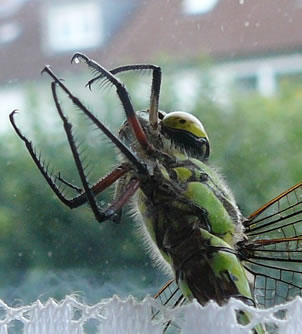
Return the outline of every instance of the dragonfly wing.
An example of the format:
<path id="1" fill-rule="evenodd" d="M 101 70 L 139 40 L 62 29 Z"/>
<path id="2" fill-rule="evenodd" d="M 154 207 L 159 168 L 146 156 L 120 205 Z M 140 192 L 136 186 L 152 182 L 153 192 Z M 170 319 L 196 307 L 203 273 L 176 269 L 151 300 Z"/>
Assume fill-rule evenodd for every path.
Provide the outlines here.
<path id="1" fill-rule="evenodd" d="M 174 308 L 184 304 L 186 300 L 176 283 L 175 280 L 170 280 L 164 285 L 154 297 L 155 299 L 159 301 L 161 305 L 165 306 L 165 308 Z M 166 321 L 163 334 L 164 333 L 168 334 L 170 331 L 174 333 L 178 331 L 180 332 L 180 327 L 175 322 L 171 321 Z M 154 309 L 152 311 L 152 319 L 158 319 L 162 316 L 160 310 Z"/>
<path id="2" fill-rule="evenodd" d="M 254 275 L 254 292 L 257 303 L 262 306 L 269 307 L 292 299 L 298 295 L 302 296 L 302 183 L 300 183 L 281 194 L 266 204 L 250 216 L 245 223 L 247 240 L 238 243 L 238 251 L 244 262 L 245 268 Z"/>

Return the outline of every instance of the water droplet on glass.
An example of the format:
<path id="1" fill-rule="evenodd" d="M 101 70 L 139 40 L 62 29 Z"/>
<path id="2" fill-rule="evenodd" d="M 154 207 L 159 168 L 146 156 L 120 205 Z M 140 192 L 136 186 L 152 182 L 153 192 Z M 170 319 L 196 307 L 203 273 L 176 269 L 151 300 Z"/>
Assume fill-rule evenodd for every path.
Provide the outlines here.
<path id="1" fill-rule="evenodd" d="M 74 60 L 75 63 L 78 64 L 80 63 L 80 61 L 78 57 L 75 57 Z"/>
<path id="2" fill-rule="evenodd" d="M 241 6 L 242 5 L 244 4 L 244 0 L 240 0 L 239 2 Z"/>

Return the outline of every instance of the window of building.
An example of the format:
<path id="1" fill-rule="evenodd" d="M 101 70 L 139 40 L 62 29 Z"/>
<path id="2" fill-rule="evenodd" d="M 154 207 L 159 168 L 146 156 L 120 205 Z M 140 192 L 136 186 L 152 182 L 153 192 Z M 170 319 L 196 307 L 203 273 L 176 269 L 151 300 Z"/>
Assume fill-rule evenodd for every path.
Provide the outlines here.
<path id="1" fill-rule="evenodd" d="M 7 23 L 0 25 L 0 44 L 8 43 L 13 41 L 19 37 L 21 33 L 21 26 L 18 24 L 14 22 L 10 22 L 8 23 Z"/>
<path id="2" fill-rule="evenodd" d="M 103 34 L 101 13 L 99 4 L 95 2 L 76 3 L 60 4 L 47 9 L 47 49 L 55 52 L 77 50 L 95 47 L 100 45 L 103 40 Z"/>
<path id="3" fill-rule="evenodd" d="M 20 9 L 24 3 L 28 1 L 29 0 L 7 0 L 5 1 L 0 1 L 0 17 L 4 17 L 12 15 Z"/>
<path id="4" fill-rule="evenodd" d="M 210 11 L 215 7 L 219 0 L 185 0 L 183 4 L 184 6 L 184 12 L 189 15 L 202 14 L 206 13 Z"/>
<path id="5" fill-rule="evenodd" d="M 257 86 L 258 82 L 256 74 L 255 75 L 251 75 L 242 77 L 239 77 L 235 79 L 235 88 L 239 91 L 243 93 L 245 92 L 247 93 L 252 92 L 256 92 L 257 90 Z"/>

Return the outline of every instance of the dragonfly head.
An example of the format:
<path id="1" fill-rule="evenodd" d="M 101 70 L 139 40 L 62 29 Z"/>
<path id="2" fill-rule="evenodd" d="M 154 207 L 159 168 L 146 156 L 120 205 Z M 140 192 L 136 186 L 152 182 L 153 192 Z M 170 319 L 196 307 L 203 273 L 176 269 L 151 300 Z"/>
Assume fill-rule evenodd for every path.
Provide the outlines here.
<path id="1" fill-rule="evenodd" d="M 173 155 L 170 150 L 170 145 L 164 144 L 167 140 L 174 144 L 175 148 L 186 151 L 187 155 L 202 161 L 207 161 L 210 153 L 209 139 L 205 130 L 201 122 L 194 116 L 188 113 L 179 111 L 168 113 L 158 110 L 158 126 L 157 133 L 155 133 L 150 123 L 149 116 L 149 111 L 145 110 L 143 111 L 137 111 L 136 114 L 138 120 L 141 125 L 149 144 L 157 150 L 160 151 L 164 150 L 165 153 L 170 153 Z M 145 153 L 138 144 L 130 128 L 128 120 L 126 120 L 123 124 L 118 135 L 127 146 L 131 147 L 132 151 L 139 155 L 141 159 L 145 159 L 150 155 Z"/>
<path id="2" fill-rule="evenodd" d="M 179 111 L 175 111 L 167 114 L 162 118 L 161 124 L 162 132 L 174 142 L 179 146 L 183 147 L 187 151 L 189 151 L 200 160 L 205 161 L 209 158 L 210 150 L 209 140 L 206 132 L 203 125 L 198 118 L 188 113 Z"/>

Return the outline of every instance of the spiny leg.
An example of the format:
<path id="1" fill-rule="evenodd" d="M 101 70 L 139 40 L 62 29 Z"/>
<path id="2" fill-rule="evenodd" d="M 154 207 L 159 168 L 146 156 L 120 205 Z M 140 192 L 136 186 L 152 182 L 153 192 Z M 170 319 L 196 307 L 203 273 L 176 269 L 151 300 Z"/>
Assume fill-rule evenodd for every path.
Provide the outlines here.
<path id="1" fill-rule="evenodd" d="M 52 178 L 47 171 L 36 154 L 31 142 L 24 136 L 14 122 L 14 112 L 10 115 L 10 119 L 15 130 L 18 135 L 24 142 L 35 163 L 46 180 L 59 199 L 65 204 L 72 208 L 80 205 L 88 201 L 98 221 L 102 221 L 114 215 L 115 210 L 119 210 L 138 189 L 139 183 L 138 179 L 132 179 L 126 187 L 124 192 L 112 204 L 104 213 L 99 209 L 95 200 L 94 195 L 102 191 L 120 177 L 126 173 L 126 169 L 122 168 L 120 171 L 116 170 L 100 181 L 91 188 L 89 186 L 72 134 L 72 126 L 68 121 L 63 113 L 57 97 L 56 89 L 57 85 L 65 92 L 75 105 L 79 107 L 101 130 L 120 150 L 134 166 L 138 173 L 146 175 L 148 172 L 145 165 L 139 161 L 133 153 L 107 128 L 84 106 L 78 98 L 77 99 L 47 66 L 42 72 L 46 72 L 55 80 L 52 84 L 52 91 L 57 110 L 63 122 L 65 131 L 71 148 L 84 189 L 83 193 L 71 200 L 67 199 L 59 189 Z M 64 182 L 61 177 L 61 181 L 69 186 L 71 186 L 68 182 Z M 72 186 L 77 192 L 81 190 Z M 128 96 L 128 103 L 132 106 Z"/>
<path id="2" fill-rule="evenodd" d="M 106 189 L 116 181 L 123 176 L 130 170 L 130 166 L 126 164 L 123 164 L 117 167 L 104 177 L 100 179 L 90 188 L 92 192 L 95 196 L 99 194 Z M 69 200 L 69 208 L 75 208 L 80 206 L 87 202 L 87 197 L 85 191 L 81 188 L 74 185 L 62 178 L 60 172 L 59 175 L 55 178 L 64 184 L 68 187 L 74 190 L 79 193 L 79 195 Z"/>
<path id="3" fill-rule="evenodd" d="M 145 164 L 138 160 L 138 159 L 125 144 L 108 129 L 100 120 L 87 109 L 77 97 L 73 95 L 63 83 L 58 78 L 51 70 L 49 67 L 45 67 L 42 72 L 45 72 L 51 76 L 60 88 L 64 91 L 74 104 L 103 132 L 110 140 L 121 152 L 134 166 L 139 173 L 146 174 L 148 173 Z"/>
<path id="4" fill-rule="evenodd" d="M 110 206 L 104 211 L 104 216 L 105 214 L 108 218 L 117 215 L 117 220 L 114 219 L 115 222 L 119 222 L 119 211 L 135 193 L 138 189 L 140 184 L 139 180 L 136 178 L 134 178 L 130 180 L 125 188 L 125 189 L 116 200 L 112 202 Z"/>
<path id="5" fill-rule="evenodd" d="M 160 91 L 161 81 L 161 67 L 151 64 L 138 64 L 136 65 L 127 65 L 118 67 L 110 71 L 113 74 L 117 74 L 125 71 L 138 70 L 152 70 L 152 76 L 151 93 L 150 100 L 149 117 L 149 121 L 153 129 L 157 131 L 158 123 L 158 111 Z"/>
<path id="6" fill-rule="evenodd" d="M 63 112 L 57 97 L 56 89 L 57 83 L 52 81 L 51 87 L 54 101 L 59 115 L 63 122 L 64 128 L 73 156 L 80 178 L 86 195 L 91 208 L 95 216 L 98 221 L 102 221 L 104 218 L 99 207 L 98 206 L 91 189 L 90 189 L 86 175 L 83 167 L 81 161 L 72 133 L 72 125 L 67 119 Z"/>
<path id="7" fill-rule="evenodd" d="M 16 111 L 13 111 L 9 116 L 11 124 L 19 137 L 24 143 L 34 162 L 49 185 L 59 199 L 67 206 L 72 209 L 77 207 L 87 202 L 87 197 L 86 193 L 82 193 L 78 196 L 71 199 L 66 198 L 62 192 L 58 187 L 55 182 L 52 176 L 48 173 L 47 169 L 43 164 L 37 154 L 30 140 L 25 137 L 17 126 L 15 122 L 15 117 Z M 129 164 L 122 164 L 116 168 L 110 173 L 91 187 L 91 192 L 95 195 L 103 191 L 112 184 L 118 179 L 126 174 L 130 169 Z M 118 209 L 118 204 L 124 205 L 127 198 L 124 193 L 119 197 L 123 198 L 121 200 L 117 199 L 113 204 L 105 211 L 103 220 L 107 219 L 114 214 L 113 210 L 116 206 Z M 136 191 L 136 184 L 135 182 L 133 189 L 129 190 L 127 186 L 125 192 L 130 195 Z M 69 186 L 72 186 L 65 181 L 62 181 Z M 75 191 L 81 191 L 78 187 Z"/>
<path id="8" fill-rule="evenodd" d="M 62 177 L 60 171 L 56 177 L 56 180 L 58 180 L 66 186 L 74 190 L 80 194 L 84 193 L 83 192 L 83 189 L 78 187 L 79 186 L 77 186 L 66 180 Z"/>
<path id="9" fill-rule="evenodd" d="M 68 200 L 63 194 L 56 184 L 55 182 L 38 156 L 33 146 L 31 141 L 26 138 L 18 127 L 15 122 L 15 118 L 16 110 L 15 110 L 9 115 L 10 121 L 15 131 L 19 137 L 25 144 L 26 147 L 34 162 L 47 182 L 50 187 L 56 195 L 66 206 L 73 207 L 72 205 L 72 201 Z"/>
<path id="10" fill-rule="evenodd" d="M 115 68 L 109 71 L 111 74 L 115 75 L 123 72 L 132 71 L 148 70 L 152 70 L 152 76 L 151 93 L 150 100 L 149 117 L 149 121 L 153 129 L 156 130 L 158 126 L 158 109 L 160 92 L 161 80 L 161 67 L 151 64 L 134 64 L 132 65 L 126 65 Z M 88 81 L 87 85 L 91 89 L 92 84 L 97 81 L 104 78 L 104 74 L 102 73 L 96 77 Z"/>
<path id="11" fill-rule="evenodd" d="M 77 107 L 78 106 L 94 123 L 109 138 L 134 165 L 139 173 L 146 175 L 148 173 L 144 164 L 142 164 L 130 150 L 107 128 L 81 103 L 79 99 L 72 95 L 70 91 L 67 88 L 47 66 L 44 70 L 55 80 L 52 86 L 53 94 L 57 109 L 63 121 L 65 130 L 71 147 L 78 170 L 82 181 L 85 192 L 86 193 L 80 196 L 83 201 L 83 196 L 87 199 L 91 206 L 94 205 L 92 208 L 97 220 L 100 222 L 109 218 L 115 214 L 115 211 L 119 211 L 120 209 L 138 189 L 139 182 L 136 178 L 135 181 L 131 180 L 126 187 L 117 200 L 113 202 L 109 208 L 103 212 L 100 212 L 93 196 L 94 191 L 99 193 L 103 188 L 104 184 L 106 183 L 106 179 L 101 180 L 101 183 L 94 186 L 90 189 L 82 167 L 72 135 L 71 131 L 71 127 L 63 113 L 57 98 L 56 87 L 59 85 Z M 125 174 L 123 170 L 123 174 L 115 178 L 115 180 Z M 110 179 L 111 184 L 114 179 Z"/>
<path id="12" fill-rule="evenodd" d="M 130 169 L 130 165 L 124 164 L 117 167 L 104 177 L 99 180 L 90 188 L 93 194 L 96 195 L 100 194 L 100 193 L 106 189 L 116 181 L 126 174 Z M 73 189 L 79 193 L 79 195 L 71 199 L 69 207 L 74 208 L 80 206 L 86 202 L 87 202 L 87 198 L 86 194 L 83 189 L 80 188 L 74 185 L 62 178 L 60 174 L 57 177 L 58 180 L 63 183 L 68 187 Z"/>
<path id="13" fill-rule="evenodd" d="M 109 206 L 109 208 L 104 211 L 99 208 L 96 201 L 94 195 L 102 191 L 120 177 L 126 173 L 125 168 L 118 170 L 119 169 L 113 170 L 114 174 L 110 173 L 108 177 L 103 179 L 90 188 L 88 182 L 80 157 L 79 153 L 76 146 L 72 132 L 72 124 L 69 122 L 64 114 L 59 102 L 56 91 L 57 83 L 53 82 L 51 86 L 54 100 L 56 105 L 57 110 L 63 122 L 64 127 L 67 137 L 74 159 L 77 169 L 81 179 L 84 190 L 85 197 L 82 196 L 77 199 L 87 200 L 97 220 L 101 222 L 108 219 L 116 213 L 136 191 L 138 189 L 139 181 L 137 180 L 131 180 L 127 186 L 125 190 L 116 201 Z"/>
<path id="14" fill-rule="evenodd" d="M 123 84 L 111 73 L 103 67 L 93 60 L 89 59 L 86 55 L 80 53 L 76 53 L 72 58 L 71 62 L 75 61 L 84 60 L 88 66 L 97 71 L 103 74 L 106 79 L 112 84 L 116 87 L 116 91 L 123 106 L 129 124 L 137 141 L 144 151 L 149 153 L 154 152 L 153 146 L 149 143 L 147 138 L 137 117 L 132 105 L 127 91 Z"/>

